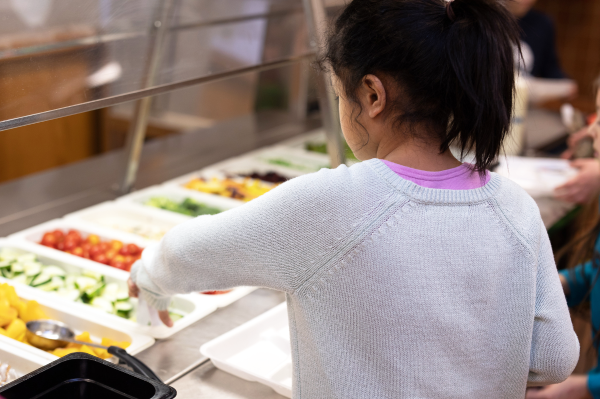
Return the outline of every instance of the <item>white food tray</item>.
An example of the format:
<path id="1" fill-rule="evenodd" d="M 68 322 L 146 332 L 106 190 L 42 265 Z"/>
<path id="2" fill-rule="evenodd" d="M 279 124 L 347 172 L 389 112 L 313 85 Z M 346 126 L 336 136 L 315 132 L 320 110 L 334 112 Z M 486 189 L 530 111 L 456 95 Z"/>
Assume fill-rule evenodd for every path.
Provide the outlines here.
<path id="1" fill-rule="evenodd" d="M 140 207 L 127 203 L 105 202 L 67 215 L 64 219 L 71 220 L 81 221 L 117 231 L 125 232 L 139 236 L 144 239 L 155 241 L 160 240 L 164 234 L 177 225 L 189 219 L 189 217 L 172 212 L 165 214 L 162 212 L 156 212 L 157 209 L 149 207 Z M 148 236 L 144 231 L 150 232 L 153 236 Z"/>
<path id="2" fill-rule="evenodd" d="M 44 234 L 59 229 L 65 231 L 73 229 L 78 230 L 84 239 L 91 234 L 95 234 L 99 236 L 101 240 L 117 240 L 121 241 L 125 244 L 133 243 L 142 248 L 146 247 L 152 243 L 152 241 L 144 239 L 136 235 L 99 226 L 83 221 L 72 219 L 55 219 L 10 235 L 9 238 L 34 243 L 42 247 L 40 243 Z M 75 256 L 52 248 L 48 249 L 93 263 L 98 265 L 102 264 Z"/>
<path id="3" fill-rule="evenodd" d="M 287 309 L 287 305 L 284 303 L 217 338 L 203 345 L 199 350 L 203 355 L 211 359 L 213 363 L 217 368 L 247 380 L 259 382 L 272 388 L 278 393 L 287 397 L 291 397 L 292 391 L 292 362 Z"/>
<path id="4" fill-rule="evenodd" d="M 238 287 L 234 288 L 231 292 L 225 294 L 209 295 L 199 293 L 197 294 L 210 301 L 220 308 L 225 307 L 229 305 L 247 295 L 257 289 L 257 287 L 249 287 L 246 286 L 242 287 Z"/>
<path id="5" fill-rule="evenodd" d="M 196 171 L 190 173 L 171 180 L 164 183 L 164 187 L 170 187 L 182 189 L 188 192 L 200 192 L 192 189 L 185 188 L 184 185 L 193 179 L 201 177 L 207 179 L 215 178 L 223 179 L 228 176 L 242 180 L 243 178 L 236 175 L 243 174 L 275 172 L 289 179 L 302 175 L 302 172 L 286 169 L 278 168 L 274 166 L 260 162 L 256 159 L 248 157 L 242 157 L 230 162 L 226 164 L 218 164 Z M 223 198 L 231 201 L 235 201 L 242 204 L 245 202 L 229 198 L 211 194 L 205 194 L 215 197 Z M 261 181 L 261 184 L 268 186 L 276 186 L 268 182 Z"/>
<path id="6" fill-rule="evenodd" d="M 130 331 L 151 336 L 158 339 L 166 338 L 178 332 L 216 310 L 217 306 L 214 300 L 206 295 L 198 295 L 194 294 L 174 296 L 170 308 L 186 315 L 174 322 L 174 326 L 170 328 L 163 325 L 157 326 L 143 326 L 133 321 L 125 319 L 115 315 L 109 314 L 86 304 L 69 301 L 50 292 L 44 292 L 38 289 L 0 277 L 0 281 L 9 283 L 25 292 L 29 292 L 34 296 L 53 303 L 58 303 L 78 314 L 89 315 L 96 320 L 103 320 L 122 331 Z M 126 282 L 129 276 L 127 272 L 74 256 L 49 248 L 21 240 L 3 239 L 0 243 L 0 248 L 9 248 L 19 251 L 36 254 L 43 264 L 60 266 L 69 273 L 81 273 L 84 269 L 100 273 L 104 276 L 107 283 L 116 282 L 123 290 L 127 287 Z M 137 301 L 132 300 L 133 305 L 137 306 Z"/>
<path id="7" fill-rule="evenodd" d="M 190 198 L 210 206 L 220 209 L 227 210 L 242 205 L 243 202 L 223 197 L 202 193 L 192 190 L 187 190 L 182 188 L 165 186 L 153 186 L 130 194 L 117 199 L 117 203 L 125 203 L 151 210 L 158 214 L 169 216 L 175 216 L 187 220 L 193 217 L 166 210 L 160 209 L 145 205 L 148 200 L 154 197 L 165 197 L 178 202 L 182 201 L 186 198 Z"/>
<path id="8" fill-rule="evenodd" d="M 34 371 L 50 362 L 47 358 L 38 356 L 15 346 L 6 344 L 3 341 L 0 345 L 0 365 L 7 365 L 16 372 L 18 378 Z"/>
<path id="9" fill-rule="evenodd" d="M 277 172 L 282 172 L 284 175 L 293 173 L 299 175 L 317 172 L 323 168 L 330 168 L 330 161 L 328 155 L 311 152 L 299 149 L 282 146 L 274 146 L 266 149 L 255 155 L 253 160 L 267 170 L 273 170 Z M 289 166 L 271 163 L 270 160 L 277 160 L 279 159 L 295 166 Z"/>
<path id="10" fill-rule="evenodd" d="M 523 188 L 534 198 L 545 197 L 553 197 L 555 188 L 565 183 L 577 174 L 577 170 L 571 167 L 569 161 L 560 159 L 546 158 L 535 158 L 512 156 L 506 156 L 499 159 L 500 165 L 496 168 L 495 172 L 512 180 Z"/>
<path id="11" fill-rule="evenodd" d="M 134 355 L 153 345 L 155 341 L 152 337 L 137 332 L 121 330 L 109 320 L 98 316 L 94 313 L 87 314 L 84 312 L 80 312 L 64 303 L 52 300 L 38 295 L 32 290 L 17 284 L 11 284 L 15 289 L 18 296 L 24 300 L 36 300 L 39 304 L 42 310 L 47 314 L 50 319 L 61 321 L 67 325 L 78 335 L 85 331 L 89 332 L 93 341 L 100 343 L 102 338 L 107 338 L 118 341 L 127 341 L 132 344 L 127 348 L 127 352 Z M 44 359 L 48 362 L 55 361 L 57 357 L 47 352 L 5 336 L 0 335 L 0 345 L 9 345 L 29 354 L 36 358 Z"/>

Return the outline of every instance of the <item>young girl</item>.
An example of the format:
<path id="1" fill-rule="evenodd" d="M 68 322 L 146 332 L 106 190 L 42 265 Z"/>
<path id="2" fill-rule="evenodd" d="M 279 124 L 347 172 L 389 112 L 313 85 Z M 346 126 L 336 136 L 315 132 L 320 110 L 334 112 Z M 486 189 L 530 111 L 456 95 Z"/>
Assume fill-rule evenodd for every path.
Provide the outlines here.
<path id="1" fill-rule="evenodd" d="M 518 186 L 485 169 L 497 156 L 510 124 L 514 89 L 513 47 L 518 41 L 518 31 L 511 16 L 497 0 L 458 0 L 447 4 L 441 0 L 353 0 L 337 20 L 329 41 L 324 63 L 334 72 L 343 132 L 356 157 L 365 162 L 296 178 L 243 206 L 215 216 L 200 217 L 173 228 L 159 244 L 148 247 L 130 275 L 132 296 L 139 291 L 170 325 L 166 310 L 172 294 L 249 285 L 272 288 L 287 293 L 293 360 L 293 398 L 524 398 L 527 385 L 544 385 L 565 380 L 577 362 L 579 349 L 545 229 L 534 201 Z M 461 164 L 448 149 L 451 142 L 475 153 L 475 165 Z"/>
<path id="2" fill-rule="evenodd" d="M 575 254 L 576 258 L 589 258 L 589 249 L 593 248 L 590 260 L 571 269 L 561 272 L 560 277 L 567 298 L 567 302 L 570 307 L 576 307 L 584 302 L 590 301 L 593 344 L 597 351 L 600 340 L 600 285 L 598 281 L 600 274 L 600 216 L 596 213 L 596 222 L 591 225 L 582 237 L 576 237 L 572 244 L 578 247 L 581 255 Z M 600 361 L 596 367 L 586 375 L 572 375 L 563 383 L 551 386 L 539 391 L 529 391 L 527 399 L 586 399 L 591 398 L 600 399 Z M 596 104 L 598 116 L 595 121 L 589 128 L 589 132 L 594 140 L 594 148 L 597 154 L 600 154 L 600 90 L 597 90 Z M 600 77 L 596 82 L 596 89 L 600 89 Z"/>

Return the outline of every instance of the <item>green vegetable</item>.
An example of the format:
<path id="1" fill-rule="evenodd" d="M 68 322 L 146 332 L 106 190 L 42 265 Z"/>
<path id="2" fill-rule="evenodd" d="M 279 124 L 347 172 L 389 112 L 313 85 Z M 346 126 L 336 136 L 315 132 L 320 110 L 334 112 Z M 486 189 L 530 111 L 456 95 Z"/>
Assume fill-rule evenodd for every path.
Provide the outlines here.
<path id="1" fill-rule="evenodd" d="M 288 168 L 297 170 L 302 171 L 312 172 L 320 170 L 322 168 L 329 168 L 329 165 L 323 165 L 320 167 L 313 167 L 291 162 L 281 158 L 274 158 L 272 159 L 268 159 L 267 162 L 274 165 L 283 166 Z"/>
<path id="2" fill-rule="evenodd" d="M 105 283 L 104 275 L 95 271 L 84 270 L 79 274 L 69 274 L 62 267 L 53 265 L 45 265 L 38 261 L 37 256 L 33 254 L 21 254 L 3 247 L 0 251 L 0 274 L 13 282 L 28 285 L 47 292 L 53 293 L 59 297 L 71 301 L 88 304 L 111 314 L 115 314 L 123 318 L 135 321 L 136 317 L 133 305 L 129 297 L 126 287 L 121 287 L 117 282 Z M 176 314 L 174 320 L 182 317 L 185 315 Z"/>
<path id="3" fill-rule="evenodd" d="M 309 151 L 314 152 L 325 154 L 327 154 L 328 153 L 327 148 L 327 144 L 325 143 L 319 143 L 309 142 L 305 144 L 305 149 Z M 347 143 L 344 142 L 344 150 L 346 157 L 346 158 L 350 159 L 357 160 L 357 159 L 350 148 Z"/>
<path id="4" fill-rule="evenodd" d="M 165 197 L 153 197 L 145 202 L 145 205 L 170 211 L 194 217 L 202 215 L 213 215 L 222 212 L 222 210 L 217 208 L 206 205 L 191 198 L 185 198 L 182 202 L 177 202 Z"/>

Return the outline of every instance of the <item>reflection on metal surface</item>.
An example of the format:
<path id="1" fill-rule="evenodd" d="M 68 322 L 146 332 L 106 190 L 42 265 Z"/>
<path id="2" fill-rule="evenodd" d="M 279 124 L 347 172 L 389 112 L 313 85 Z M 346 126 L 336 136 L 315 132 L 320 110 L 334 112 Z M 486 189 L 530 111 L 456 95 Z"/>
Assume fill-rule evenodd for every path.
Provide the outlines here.
<path id="1" fill-rule="evenodd" d="M 170 84 L 164 84 L 147 89 L 139 90 L 116 96 L 108 97 L 54 110 L 49 111 L 7 120 L 0 122 L 0 131 L 41 122 L 79 113 L 98 109 L 146 97 L 164 93 L 183 88 L 203 83 L 227 79 L 235 76 L 242 75 L 249 72 L 254 72 L 277 68 L 289 65 L 307 59 L 314 57 L 314 53 L 310 52 L 284 59 L 273 61 L 257 65 L 250 66 L 182 81 Z"/>
<path id="2" fill-rule="evenodd" d="M 159 0 L 64 0 L 53 2 L 46 20 L 37 28 L 29 28 L 16 16 L 9 0 L 0 0 L 0 19 L 4 20 L 0 28 L 0 75 L 11 76 L 12 70 L 8 66 L 20 63 L 40 71 L 48 70 L 58 63 L 86 65 L 88 77 L 105 65 L 115 63 L 121 66 L 121 78 L 98 85 L 85 85 L 86 76 L 61 77 L 46 85 L 34 85 L 14 81 L 9 93 L 4 89 L 11 101 L 0 99 L 0 121 L 4 121 L 0 130 L 93 109 L 158 93 L 164 93 L 166 87 L 179 88 L 204 81 L 206 75 L 223 75 L 227 72 L 245 70 L 263 62 L 274 62 L 307 54 L 308 48 L 304 32 L 305 27 L 301 0 L 230 0 L 223 2 L 208 0 L 176 0 L 176 6 L 167 37 L 167 56 L 157 69 L 157 77 L 152 86 L 158 90 L 140 95 L 141 91 L 148 89 L 143 74 L 150 61 L 149 55 L 152 44 L 151 29 L 156 11 L 160 6 Z M 288 31 L 269 32 L 271 21 Z M 294 37 L 292 41 L 281 38 Z"/>

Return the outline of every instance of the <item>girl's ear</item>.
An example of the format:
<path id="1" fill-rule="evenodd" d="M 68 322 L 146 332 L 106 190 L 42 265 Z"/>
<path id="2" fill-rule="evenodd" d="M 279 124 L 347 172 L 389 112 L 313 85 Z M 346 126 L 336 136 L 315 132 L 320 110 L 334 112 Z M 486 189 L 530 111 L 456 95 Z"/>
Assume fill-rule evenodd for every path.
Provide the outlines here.
<path id="1" fill-rule="evenodd" d="M 374 118 L 381 114 L 385 108 L 386 104 L 386 92 L 382 82 L 379 78 L 374 75 L 370 74 L 364 77 L 362 83 L 362 100 L 368 115 L 370 118 Z"/>

